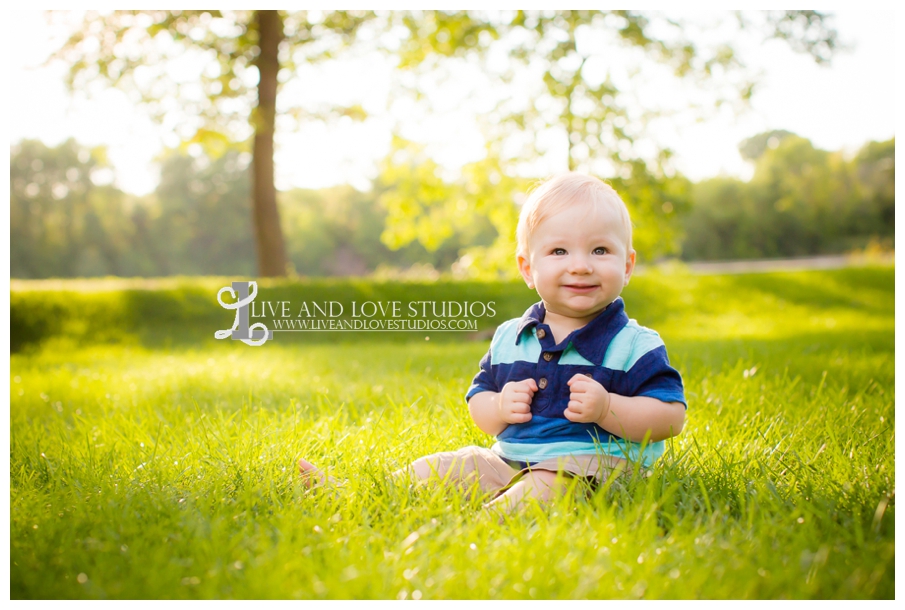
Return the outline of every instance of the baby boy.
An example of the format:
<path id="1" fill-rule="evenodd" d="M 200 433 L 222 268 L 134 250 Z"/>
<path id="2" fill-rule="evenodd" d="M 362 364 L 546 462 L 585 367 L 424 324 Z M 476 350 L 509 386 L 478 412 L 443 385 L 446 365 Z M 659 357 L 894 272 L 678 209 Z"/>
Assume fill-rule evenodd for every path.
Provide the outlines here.
<path id="1" fill-rule="evenodd" d="M 496 496 L 486 507 L 511 509 L 529 497 L 543 502 L 564 489 L 563 475 L 603 479 L 630 458 L 648 466 L 662 454 L 665 440 L 679 433 L 683 427 L 686 405 L 680 374 L 670 366 L 660 335 L 628 318 L 620 295 L 632 275 L 635 261 L 629 212 L 615 190 L 599 180 L 576 172 L 556 176 L 533 191 L 522 208 L 517 231 L 517 261 L 520 274 L 541 299 L 521 317 L 500 325 L 466 395 L 469 411 L 477 427 L 498 440 L 491 448 L 472 447 L 425 456 L 395 474 L 424 480 L 436 476 L 455 483 L 477 484 L 482 491 Z M 306 461 L 300 460 L 299 467 L 307 484 L 331 480 Z"/>

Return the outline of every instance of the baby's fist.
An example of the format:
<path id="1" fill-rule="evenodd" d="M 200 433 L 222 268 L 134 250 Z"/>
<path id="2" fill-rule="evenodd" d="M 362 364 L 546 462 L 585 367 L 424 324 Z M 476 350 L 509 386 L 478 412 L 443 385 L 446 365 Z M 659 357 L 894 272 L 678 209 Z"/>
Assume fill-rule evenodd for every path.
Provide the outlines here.
<path id="1" fill-rule="evenodd" d="M 499 413 L 502 420 L 508 424 L 516 424 L 525 423 L 531 420 L 530 405 L 534 394 L 538 388 L 534 379 L 529 378 L 524 380 L 505 384 L 500 394 L 499 405 Z"/>
<path id="2" fill-rule="evenodd" d="M 582 374 L 576 374 L 568 382 L 570 389 L 570 398 L 567 408 L 564 412 L 564 416 L 570 421 L 578 423 L 598 423 L 608 414 L 610 398 L 609 393 L 602 385 L 590 377 Z"/>

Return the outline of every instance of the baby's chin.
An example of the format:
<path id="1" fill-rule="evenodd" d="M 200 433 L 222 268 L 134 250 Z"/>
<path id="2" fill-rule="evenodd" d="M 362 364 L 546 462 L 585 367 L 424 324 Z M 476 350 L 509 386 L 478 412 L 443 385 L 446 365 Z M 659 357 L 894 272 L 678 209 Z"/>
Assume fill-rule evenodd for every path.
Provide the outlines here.
<path id="1" fill-rule="evenodd" d="M 611 303 L 593 305 L 586 308 L 571 307 L 567 307 L 557 304 L 551 305 L 544 301 L 545 310 L 556 315 L 569 318 L 581 319 L 594 317 L 605 309 Z"/>

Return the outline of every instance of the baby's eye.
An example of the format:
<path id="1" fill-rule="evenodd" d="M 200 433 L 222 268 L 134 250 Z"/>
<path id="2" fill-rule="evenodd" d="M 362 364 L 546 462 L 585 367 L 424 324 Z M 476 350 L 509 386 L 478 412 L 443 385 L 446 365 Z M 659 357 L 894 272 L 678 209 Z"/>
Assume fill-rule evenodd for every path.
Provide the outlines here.
<path id="1" fill-rule="evenodd" d="M 562 248 L 557 248 L 553 249 L 552 254 L 557 255 L 565 255 L 566 251 Z"/>
<path id="2" fill-rule="evenodd" d="M 593 253 L 596 255 L 603 255 L 607 253 L 608 251 L 606 248 L 602 247 L 598 247 L 594 249 Z"/>

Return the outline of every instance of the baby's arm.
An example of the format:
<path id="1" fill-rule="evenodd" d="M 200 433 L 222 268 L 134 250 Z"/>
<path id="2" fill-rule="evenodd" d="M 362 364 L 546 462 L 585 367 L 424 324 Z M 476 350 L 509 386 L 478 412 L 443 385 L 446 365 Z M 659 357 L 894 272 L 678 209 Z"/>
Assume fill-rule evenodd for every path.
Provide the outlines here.
<path id="1" fill-rule="evenodd" d="M 571 390 L 570 401 L 564 415 L 569 421 L 595 423 L 605 430 L 633 442 L 641 442 L 649 435 L 649 441 L 656 442 L 678 435 L 683 428 L 685 416 L 685 406 L 679 402 L 664 402 L 648 396 L 638 396 L 628 397 L 608 392 L 601 384 L 583 375 L 576 375 L 568 382 Z"/>
<path id="2" fill-rule="evenodd" d="M 492 436 L 496 436 L 506 428 L 509 424 L 524 423 L 531 419 L 530 404 L 537 387 L 535 380 L 530 378 L 525 380 L 506 383 L 500 393 L 490 391 L 477 393 L 468 400 L 469 412 L 479 429 Z"/>
<path id="3" fill-rule="evenodd" d="M 685 407 L 683 403 L 677 402 L 666 403 L 651 397 L 643 396 L 626 397 L 610 393 L 609 410 L 596 423 L 602 428 L 623 438 L 640 443 L 650 433 L 649 442 L 655 442 L 667 439 L 677 435 L 682 431 L 685 417 Z"/>

